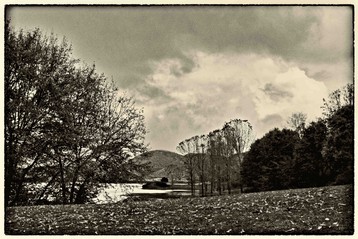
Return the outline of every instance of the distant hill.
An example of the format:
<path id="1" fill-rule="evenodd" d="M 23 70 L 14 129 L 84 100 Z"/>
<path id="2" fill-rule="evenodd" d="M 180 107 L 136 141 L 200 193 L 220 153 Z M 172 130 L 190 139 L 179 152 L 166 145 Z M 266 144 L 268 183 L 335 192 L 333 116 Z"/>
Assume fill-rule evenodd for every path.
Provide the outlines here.
<path id="1" fill-rule="evenodd" d="M 178 154 L 173 152 L 162 150 L 153 150 L 140 155 L 136 157 L 137 160 L 144 163 L 150 163 L 151 168 L 151 172 L 146 178 L 148 181 L 153 180 L 159 180 L 163 177 L 167 177 L 169 180 L 181 181 L 185 180 L 184 167 L 183 162 L 184 156 Z"/>

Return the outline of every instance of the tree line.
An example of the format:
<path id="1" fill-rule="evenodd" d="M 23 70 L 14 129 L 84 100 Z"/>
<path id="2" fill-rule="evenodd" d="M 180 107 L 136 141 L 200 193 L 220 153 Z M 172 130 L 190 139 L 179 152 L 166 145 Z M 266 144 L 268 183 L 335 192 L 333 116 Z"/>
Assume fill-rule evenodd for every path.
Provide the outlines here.
<path id="1" fill-rule="evenodd" d="M 323 100 L 323 115 L 317 121 L 313 121 L 309 125 L 305 125 L 306 117 L 304 113 L 295 113 L 290 117 L 289 122 L 291 129 L 284 129 L 280 130 L 276 128 L 270 131 L 252 144 L 250 149 L 245 156 L 242 166 L 242 171 L 243 183 L 249 190 L 254 191 L 274 190 L 290 188 L 315 187 L 321 186 L 353 183 L 354 149 L 354 88 L 353 84 L 347 84 L 344 88 L 335 90 L 331 93 L 328 98 Z"/>
<path id="2" fill-rule="evenodd" d="M 64 38 L 61 42 L 53 35 L 44 36 L 39 29 L 27 32 L 14 30 L 7 21 L 5 25 L 5 206 L 41 203 L 51 201 L 58 203 L 83 203 L 94 197 L 99 182 L 123 181 L 140 178 L 146 167 L 132 157 L 147 150 L 143 140 L 146 132 L 142 110 L 136 108 L 134 99 L 123 94 L 102 74 L 97 73 L 94 66 L 89 66 L 72 57 L 72 48 Z"/>
<path id="3" fill-rule="evenodd" d="M 344 88 L 333 91 L 327 99 L 323 99 L 323 116 L 306 126 L 306 115 L 301 112 L 293 113 L 288 120 L 289 128 L 280 129 L 276 128 L 268 132 L 261 139 L 253 140 L 253 128 L 247 120 L 236 119 L 226 123 L 222 129 L 212 131 L 208 135 L 194 136 L 179 143 L 177 150 L 185 156 L 184 161 L 185 169 L 192 195 L 195 195 L 197 185 L 199 184 L 199 192 L 201 196 L 221 194 L 225 191 L 230 194 L 233 189 L 239 188 L 241 192 L 274 190 L 353 183 L 354 143 L 354 84 L 347 84 Z"/>
<path id="4" fill-rule="evenodd" d="M 196 188 L 196 184 L 200 183 L 200 196 L 219 194 L 220 195 L 225 191 L 230 194 L 234 188 L 238 187 L 242 188 L 240 168 L 243 158 L 243 154 L 248 148 L 252 142 L 253 138 L 253 130 L 251 124 L 246 120 L 236 119 L 228 122 L 220 129 L 214 130 L 206 135 L 194 136 L 179 143 L 177 150 L 185 155 L 184 160 L 184 164 L 191 190 L 191 194 L 195 196 Z"/>

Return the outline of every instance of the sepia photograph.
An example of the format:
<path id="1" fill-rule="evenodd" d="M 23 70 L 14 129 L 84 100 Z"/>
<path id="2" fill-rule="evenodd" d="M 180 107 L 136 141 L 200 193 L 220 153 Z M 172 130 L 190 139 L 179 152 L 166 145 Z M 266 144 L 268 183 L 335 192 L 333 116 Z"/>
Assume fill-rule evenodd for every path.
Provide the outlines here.
<path id="1" fill-rule="evenodd" d="M 5 236 L 34 235 L 113 235 L 157 235 L 258 235 L 354 235 L 354 89 L 354 16 L 355 6 L 351 4 L 182 4 L 178 3 L 154 4 L 117 4 L 4 4 L 3 34 L 4 40 L 3 125 L 4 141 L 3 166 L 3 232 Z"/>

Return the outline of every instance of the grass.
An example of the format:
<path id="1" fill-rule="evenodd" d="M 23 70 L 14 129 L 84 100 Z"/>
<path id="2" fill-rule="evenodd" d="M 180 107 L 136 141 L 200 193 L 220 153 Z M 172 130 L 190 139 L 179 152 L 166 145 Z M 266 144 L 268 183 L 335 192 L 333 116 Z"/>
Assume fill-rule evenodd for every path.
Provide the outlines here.
<path id="1" fill-rule="evenodd" d="M 300 189 L 208 197 L 204 198 L 187 198 L 141 201 L 129 201 L 125 203 L 94 205 L 61 205 L 17 207 L 6 208 L 5 234 L 24 234 L 28 235 L 47 234 L 91 235 L 95 234 L 110 235 L 139 235 L 153 234 L 157 235 L 174 234 L 206 235 L 213 234 L 254 234 L 258 235 L 267 234 L 309 234 L 313 235 L 322 234 L 349 235 L 353 233 L 353 187 L 351 185 L 316 188 Z"/>

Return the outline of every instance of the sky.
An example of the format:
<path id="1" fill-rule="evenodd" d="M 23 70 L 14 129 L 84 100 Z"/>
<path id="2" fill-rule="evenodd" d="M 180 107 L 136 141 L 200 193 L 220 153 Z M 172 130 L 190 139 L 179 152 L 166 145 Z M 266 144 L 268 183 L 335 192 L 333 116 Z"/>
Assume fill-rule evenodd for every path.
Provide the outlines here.
<path id="1" fill-rule="evenodd" d="M 207 134 L 211 131 L 222 128 L 225 122 L 235 119 L 246 119 L 252 124 L 257 139 L 275 127 L 281 128 L 287 126 L 287 119 L 292 113 L 301 112 L 307 114 L 308 121 L 316 120 L 322 113 L 323 98 L 327 98 L 329 93 L 349 83 L 353 83 L 353 43 L 352 8 L 347 6 L 167 6 L 135 7 L 111 6 L 91 7 L 77 6 L 65 7 L 45 6 L 39 7 L 19 6 L 7 9 L 7 17 L 11 17 L 11 25 L 17 29 L 32 30 L 38 26 L 46 35 L 53 33 L 61 40 L 64 36 L 72 44 L 74 57 L 88 64 L 95 64 L 98 72 L 106 75 L 109 79 L 113 79 L 121 91 L 134 96 L 137 107 L 144 109 L 145 121 L 148 132 L 146 140 L 152 150 L 157 149 L 175 151 L 179 142 L 196 135 Z"/>

